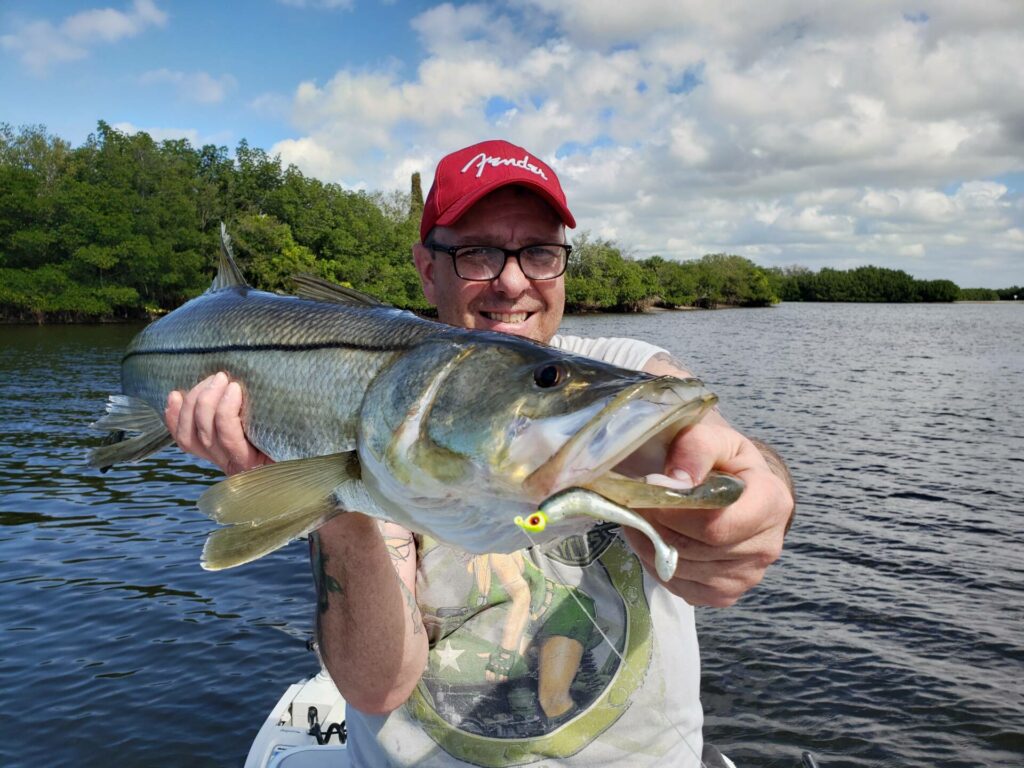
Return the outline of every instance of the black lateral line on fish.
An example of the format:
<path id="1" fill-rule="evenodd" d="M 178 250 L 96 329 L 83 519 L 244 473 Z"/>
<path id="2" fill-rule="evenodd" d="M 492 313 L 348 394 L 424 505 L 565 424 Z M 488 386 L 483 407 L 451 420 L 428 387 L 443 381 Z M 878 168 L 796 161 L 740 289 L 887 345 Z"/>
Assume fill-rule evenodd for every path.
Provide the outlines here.
<path id="1" fill-rule="evenodd" d="M 124 355 L 122 362 L 134 356 L 155 355 L 181 355 L 194 354 L 198 355 L 240 351 L 253 352 L 271 351 L 298 352 L 314 351 L 328 349 L 345 349 L 370 352 L 388 352 L 405 350 L 410 348 L 406 345 L 385 346 L 365 345 L 335 341 L 302 344 L 233 344 L 214 347 L 195 347 L 147 349 L 131 351 Z"/>

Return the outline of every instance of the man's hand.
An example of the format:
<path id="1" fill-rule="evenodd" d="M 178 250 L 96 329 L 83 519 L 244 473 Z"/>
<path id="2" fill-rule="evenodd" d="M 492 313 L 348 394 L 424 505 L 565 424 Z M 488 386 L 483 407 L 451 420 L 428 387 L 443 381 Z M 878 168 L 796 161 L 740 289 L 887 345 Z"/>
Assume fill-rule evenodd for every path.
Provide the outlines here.
<path id="1" fill-rule="evenodd" d="M 714 411 L 699 423 L 677 435 L 670 447 L 666 462 L 665 475 L 688 478 L 698 485 L 712 468 L 732 474 L 744 480 L 745 488 L 739 499 L 728 508 L 709 510 L 677 509 L 641 510 L 642 514 L 654 525 L 669 544 L 679 551 L 679 561 L 675 577 L 665 586 L 691 604 L 723 607 L 733 604 L 745 592 L 760 582 L 767 567 L 779 557 L 785 535 L 794 507 L 794 499 L 785 468 L 780 461 L 774 471 L 754 443 L 733 429 Z M 624 529 L 625 535 L 651 573 L 655 573 L 652 544 L 645 536 L 631 529 Z"/>
<path id="2" fill-rule="evenodd" d="M 271 459 L 253 446 L 247 439 L 242 429 L 241 414 L 243 396 L 238 382 L 231 382 L 227 374 L 220 372 L 202 381 L 186 393 L 174 390 L 169 394 L 165 414 L 165 420 L 169 430 L 181 449 L 212 462 L 229 475 L 271 463 Z"/>

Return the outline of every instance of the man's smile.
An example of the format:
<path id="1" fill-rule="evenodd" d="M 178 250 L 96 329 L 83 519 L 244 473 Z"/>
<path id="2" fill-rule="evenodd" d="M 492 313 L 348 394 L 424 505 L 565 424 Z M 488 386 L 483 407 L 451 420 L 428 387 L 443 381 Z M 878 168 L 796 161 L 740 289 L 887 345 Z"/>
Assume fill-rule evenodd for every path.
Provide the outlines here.
<path id="1" fill-rule="evenodd" d="M 517 324 L 525 322 L 533 313 L 524 311 L 510 312 L 498 312 L 481 310 L 479 313 L 492 322 L 510 324 Z"/>

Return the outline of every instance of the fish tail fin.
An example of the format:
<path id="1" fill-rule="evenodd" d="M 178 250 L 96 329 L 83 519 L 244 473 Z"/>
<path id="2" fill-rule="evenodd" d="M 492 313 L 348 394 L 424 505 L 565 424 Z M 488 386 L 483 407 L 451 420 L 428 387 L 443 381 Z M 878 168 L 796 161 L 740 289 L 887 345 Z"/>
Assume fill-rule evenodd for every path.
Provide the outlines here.
<path id="1" fill-rule="evenodd" d="M 336 489 L 346 483 L 359 483 L 360 471 L 355 451 L 281 462 L 232 476 L 208 489 L 197 502 L 199 509 L 213 520 L 227 526 L 211 533 L 204 547 L 201 563 L 206 570 L 221 570 L 255 560 L 314 530 L 331 518 L 346 511 L 338 504 Z"/>
<path id="2" fill-rule="evenodd" d="M 175 442 L 159 414 L 147 403 L 137 398 L 124 395 L 110 395 L 106 407 L 106 414 L 90 426 L 94 429 L 108 432 L 101 445 L 91 450 L 88 456 L 88 465 L 105 472 L 116 463 L 136 462 Z"/>

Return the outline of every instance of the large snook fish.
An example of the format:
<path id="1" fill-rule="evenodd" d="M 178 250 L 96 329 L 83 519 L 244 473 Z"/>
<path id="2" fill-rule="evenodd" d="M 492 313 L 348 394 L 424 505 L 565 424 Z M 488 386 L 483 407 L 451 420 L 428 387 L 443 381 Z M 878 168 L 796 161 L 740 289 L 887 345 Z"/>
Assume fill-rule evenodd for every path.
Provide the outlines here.
<path id="1" fill-rule="evenodd" d="M 299 280 L 300 296 L 288 297 L 248 288 L 231 255 L 229 239 L 222 226 L 221 264 L 210 290 L 145 328 L 130 344 L 122 361 L 122 394 L 110 396 L 106 414 L 93 426 L 111 433 L 106 443 L 90 452 L 90 464 L 103 470 L 120 461 L 136 461 L 173 442 L 161 416 L 170 390 L 187 389 L 216 371 L 227 370 L 245 391 L 242 422 L 249 441 L 279 463 L 236 475 L 212 487 L 199 499 L 199 509 L 224 526 L 209 535 L 201 563 L 207 569 L 227 568 L 258 558 L 349 509 L 386 519 L 473 553 L 510 552 L 583 530 L 597 518 L 637 527 L 655 542 L 659 573 L 666 581 L 674 571 L 677 553 L 631 507 L 721 507 L 733 502 L 743 487 L 737 479 L 717 474 L 692 490 L 646 483 L 644 474 L 662 472 L 667 443 L 677 430 L 698 420 L 717 399 L 699 380 L 651 376 L 570 354 L 514 336 L 454 328 L 385 306 L 365 295 L 308 277 Z"/>

